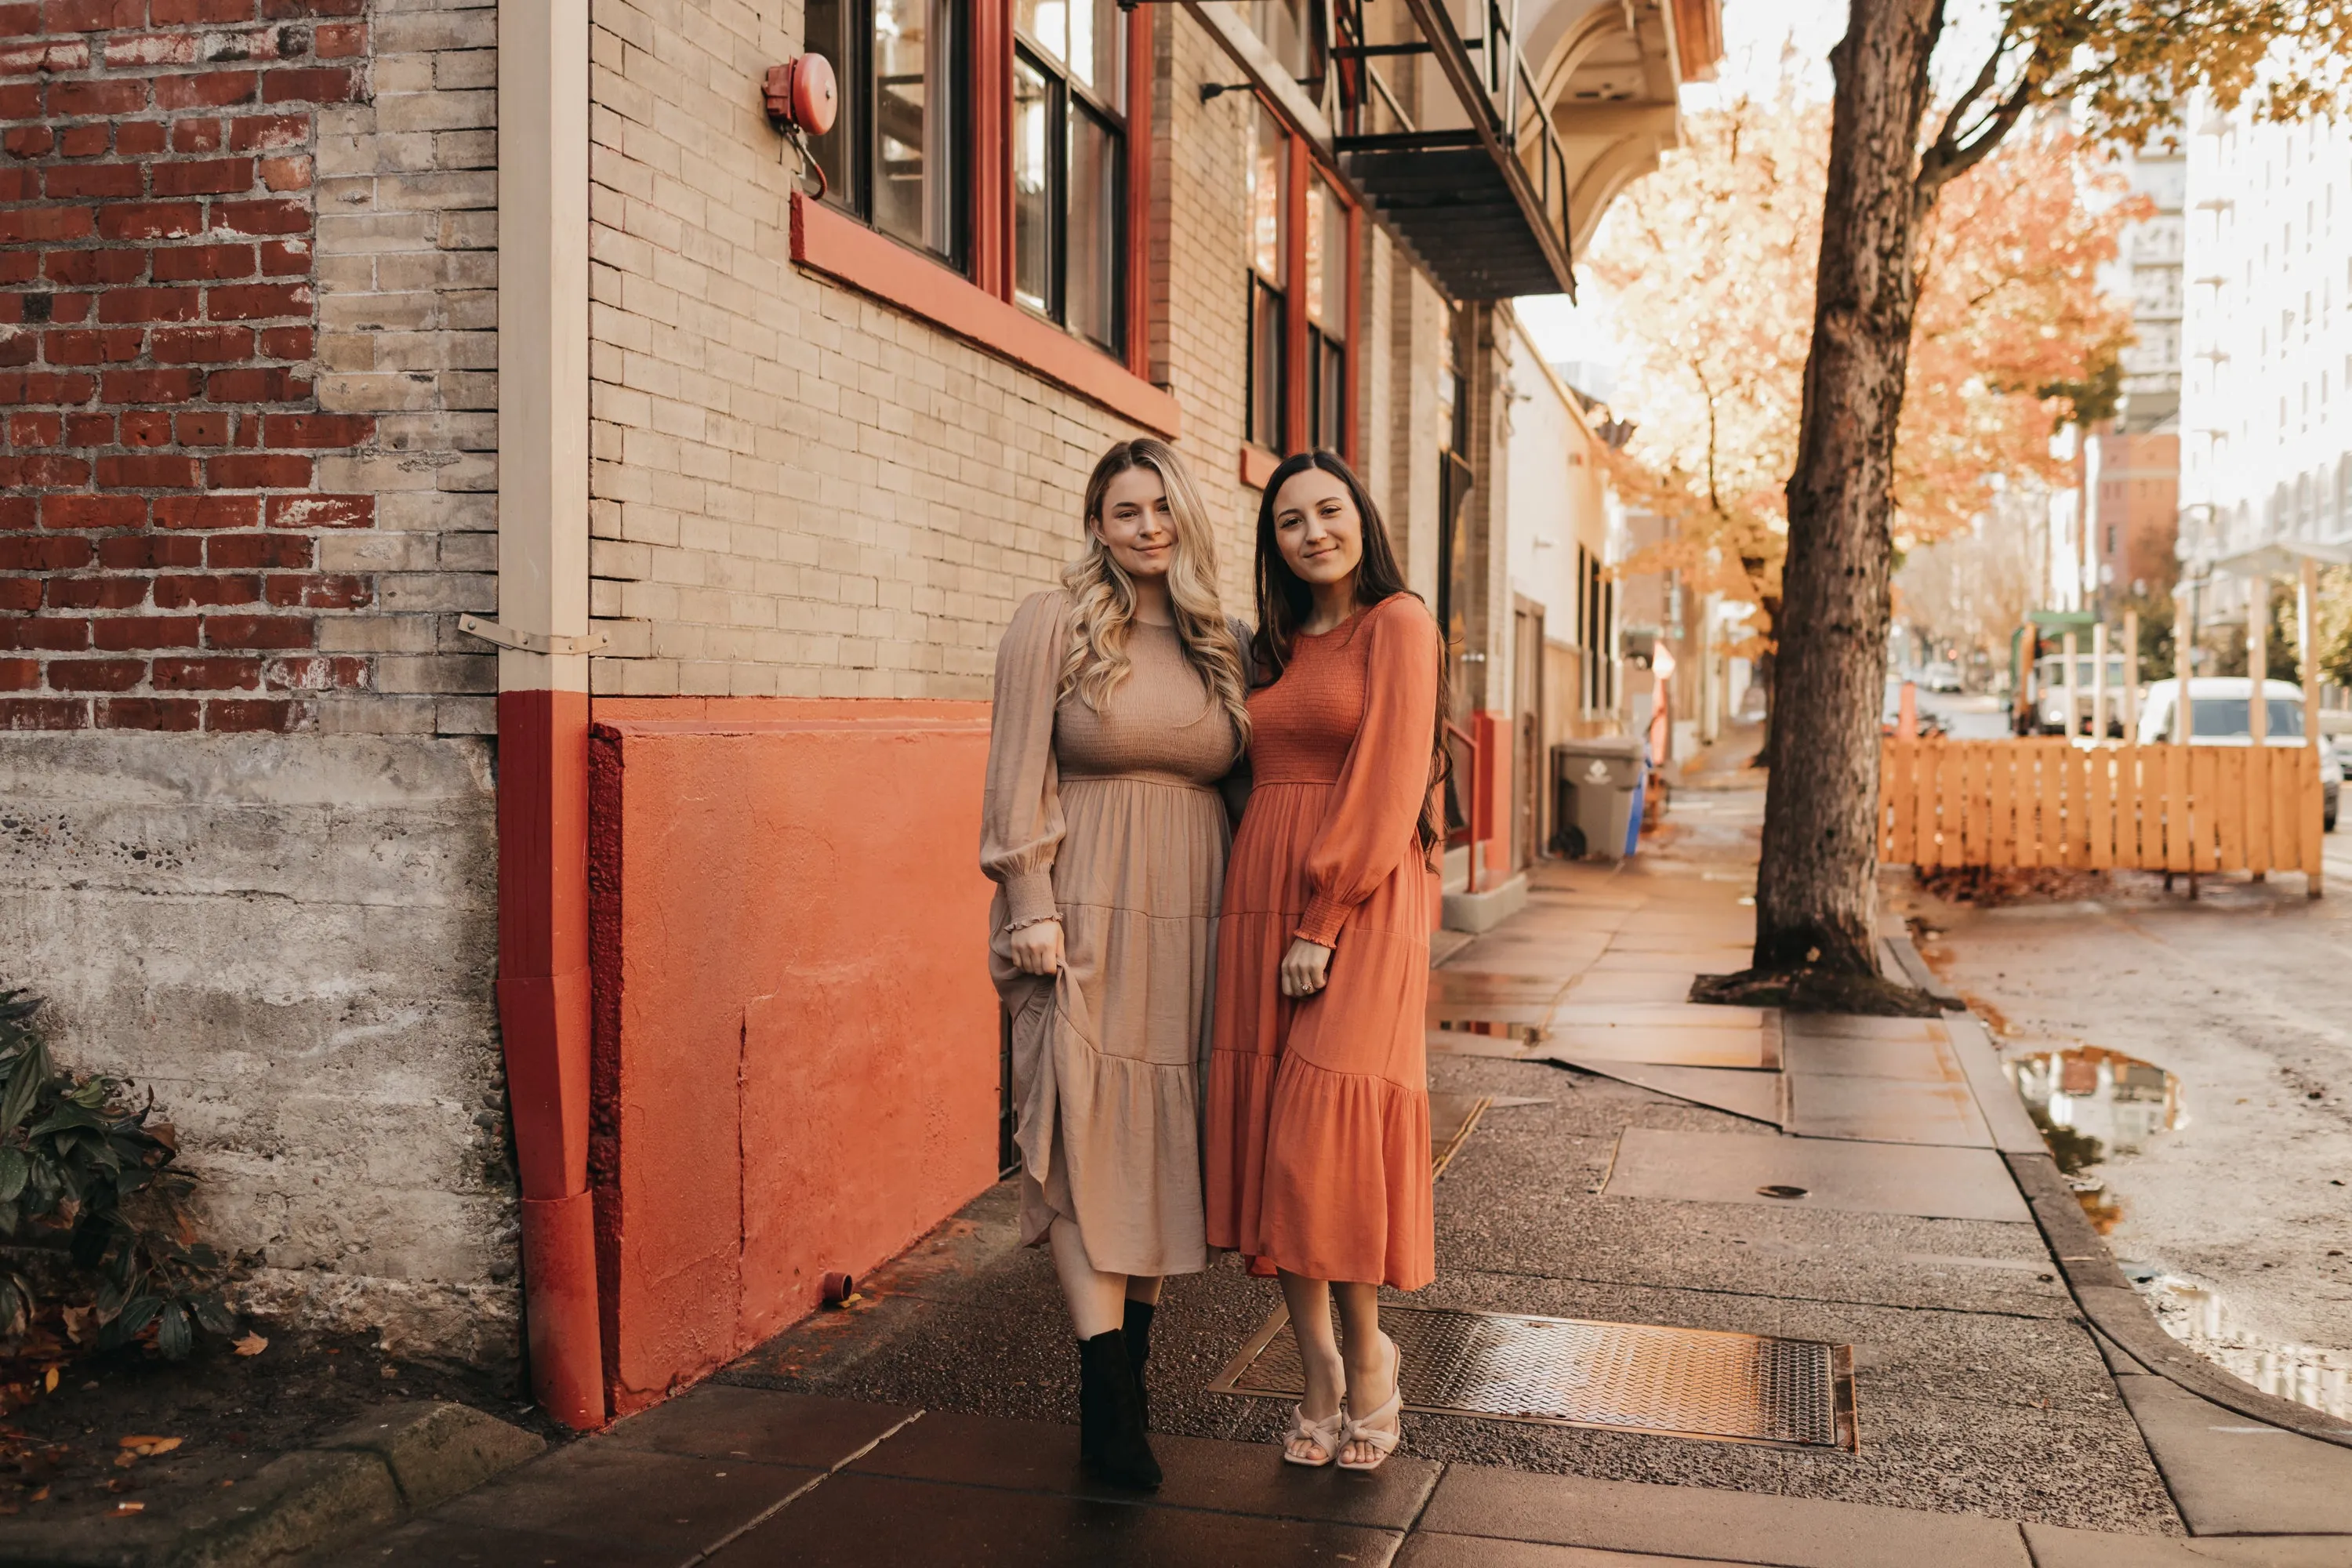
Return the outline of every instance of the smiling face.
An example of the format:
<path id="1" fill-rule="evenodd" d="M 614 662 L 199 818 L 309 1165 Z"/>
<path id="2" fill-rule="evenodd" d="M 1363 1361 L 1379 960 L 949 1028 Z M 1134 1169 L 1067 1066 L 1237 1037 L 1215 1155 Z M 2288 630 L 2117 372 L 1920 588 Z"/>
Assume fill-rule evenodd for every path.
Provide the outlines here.
<path id="1" fill-rule="evenodd" d="M 1138 466 L 1125 469 L 1111 479 L 1105 489 L 1099 516 L 1089 526 L 1119 567 L 1132 578 L 1165 578 L 1175 560 L 1177 531 L 1163 480 L 1151 468 Z"/>
<path id="2" fill-rule="evenodd" d="M 1364 556 L 1362 518 L 1346 484 L 1336 475 L 1310 466 L 1285 481 L 1276 498 L 1274 526 L 1276 545 L 1287 568 L 1301 581 L 1312 587 L 1338 584 L 1354 577 Z"/>

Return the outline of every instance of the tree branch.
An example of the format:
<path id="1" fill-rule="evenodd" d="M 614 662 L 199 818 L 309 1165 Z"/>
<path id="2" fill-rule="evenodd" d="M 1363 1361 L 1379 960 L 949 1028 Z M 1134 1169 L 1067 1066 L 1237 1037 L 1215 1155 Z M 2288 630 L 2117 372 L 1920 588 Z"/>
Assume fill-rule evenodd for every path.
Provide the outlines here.
<path id="1" fill-rule="evenodd" d="M 1914 191 L 1923 204 L 1932 202 L 1942 187 L 1979 163 L 1994 150 L 2038 98 L 2049 74 L 2039 45 L 2033 48 L 2015 85 L 1971 132 L 1963 132 L 1962 122 L 1968 108 L 1992 87 L 2006 43 L 1997 45 L 1974 83 L 1947 115 L 1936 139 L 1923 155 Z"/>
<path id="2" fill-rule="evenodd" d="M 1998 72 L 2006 40 L 1998 40 L 1976 79 L 1950 107 L 1930 151 L 1958 144 L 1964 118 L 1973 104 L 1993 89 L 1998 79 Z"/>

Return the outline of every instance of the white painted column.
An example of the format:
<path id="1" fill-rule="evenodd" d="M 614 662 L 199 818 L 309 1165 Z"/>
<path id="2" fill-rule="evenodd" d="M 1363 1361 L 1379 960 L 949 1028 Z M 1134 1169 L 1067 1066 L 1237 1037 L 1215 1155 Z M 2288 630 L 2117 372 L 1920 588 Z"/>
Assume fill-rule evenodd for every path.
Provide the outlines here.
<path id="1" fill-rule="evenodd" d="M 589 330 L 589 24 L 586 0 L 500 0 L 499 29 L 499 626 L 512 637 L 541 646 L 501 650 L 501 690 L 588 689 L 586 655 L 546 652 L 541 638 L 585 637 L 588 627 Z"/>

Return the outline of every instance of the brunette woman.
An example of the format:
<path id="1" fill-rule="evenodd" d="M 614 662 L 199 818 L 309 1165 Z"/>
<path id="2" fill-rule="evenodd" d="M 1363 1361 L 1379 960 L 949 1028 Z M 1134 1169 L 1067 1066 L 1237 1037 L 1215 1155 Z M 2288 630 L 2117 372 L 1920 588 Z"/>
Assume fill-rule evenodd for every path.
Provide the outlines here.
<path id="1" fill-rule="evenodd" d="M 1065 572 L 1063 590 L 1033 595 L 1021 605 L 999 649 L 983 816 L 982 869 L 1000 885 L 992 910 L 992 971 L 1011 1021 L 1024 1243 L 1048 1242 L 1080 1345 L 1082 1456 L 1095 1476 L 1119 1485 L 1157 1486 L 1160 1473 L 1145 1435 L 1143 1369 L 1161 1279 L 1206 1267 L 1198 1134 L 1216 922 L 1231 830 L 1219 784 L 1239 760 L 1249 725 L 1240 638 L 1220 609 L 1213 534 L 1183 464 L 1164 443 L 1145 438 L 1115 446 L 1096 467 L 1085 494 L 1086 553 Z"/>
<path id="2" fill-rule="evenodd" d="M 1375 1469 L 1400 1441 L 1399 1355 L 1378 1324 L 1378 1286 L 1414 1290 L 1433 1278 L 1433 1245 L 1423 1014 L 1437 881 L 1430 859 L 1443 835 L 1432 793 L 1444 770 L 1439 738 L 1443 646 L 1432 615 L 1404 585 L 1378 510 L 1357 478 L 1337 456 L 1319 451 L 1286 459 L 1264 490 L 1256 540 L 1255 689 L 1250 694 L 1252 791 L 1226 875 L 1205 1138 L 1208 1238 L 1278 1272 L 1307 1378 L 1284 1449 L 1292 1464 Z M 1335 1297 L 1342 1328 L 1335 1342 L 1330 1316 Z"/>

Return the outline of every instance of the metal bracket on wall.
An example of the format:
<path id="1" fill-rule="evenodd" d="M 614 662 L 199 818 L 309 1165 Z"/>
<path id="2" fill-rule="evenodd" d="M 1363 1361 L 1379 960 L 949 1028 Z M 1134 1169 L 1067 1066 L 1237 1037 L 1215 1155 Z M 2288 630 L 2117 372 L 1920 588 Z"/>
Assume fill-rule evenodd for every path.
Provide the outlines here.
<path id="1" fill-rule="evenodd" d="M 506 649 L 551 656 L 587 655 L 606 646 L 609 640 L 604 634 L 593 632 L 578 636 L 520 632 L 468 614 L 459 617 L 459 630 Z"/>

